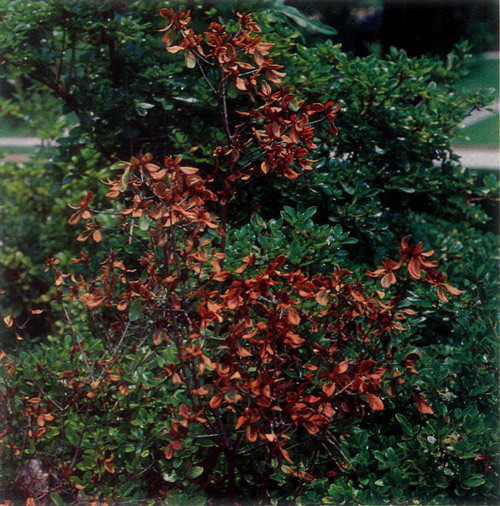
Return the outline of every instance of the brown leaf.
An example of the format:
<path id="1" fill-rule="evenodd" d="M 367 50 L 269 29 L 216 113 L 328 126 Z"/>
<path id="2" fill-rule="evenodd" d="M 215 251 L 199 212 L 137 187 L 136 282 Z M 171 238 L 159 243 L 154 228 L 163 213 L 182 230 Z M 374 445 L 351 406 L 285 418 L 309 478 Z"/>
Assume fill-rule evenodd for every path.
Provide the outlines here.
<path id="1" fill-rule="evenodd" d="M 110 473 L 115 473 L 115 469 L 113 465 L 109 462 L 108 461 L 104 461 L 103 465 L 104 465 L 105 470 Z"/>
<path id="2" fill-rule="evenodd" d="M 194 54 L 190 51 L 186 51 L 185 59 L 187 68 L 194 68 L 196 65 L 196 58 Z"/>
<path id="3" fill-rule="evenodd" d="M 299 335 L 292 332 L 288 332 L 285 338 L 285 342 L 290 346 L 294 348 L 296 348 L 300 346 L 304 341 L 305 343 L 305 339 L 299 336 Z"/>
<path id="4" fill-rule="evenodd" d="M 222 396 L 218 394 L 213 396 L 210 401 L 209 404 L 212 409 L 216 409 L 219 408 L 222 402 Z"/>
<path id="5" fill-rule="evenodd" d="M 98 229 L 95 229 L 92 234 L 92 237 L 95 242 L 101 242 L 102 240 L 102 235 Z"/>
<path id="6" fill-rule="evenodd" d="M 73 213 L 71 217 L 69 218 L 68 222 L 70 225 L 74 225 L 78 223 L 81 217 L 81 213 L 82 212 L 78 211 L 74 213 Z"/>
<path id="7" fill-rule="evenodd" d="M 12 327 L 14 321 L 14 317 L 10 314 L 6 316 L 3 319 L 7 327 Z"/>
<path id="8" fill-rule="evenodd" d="M 349 364 L 350 363 L 346 360 L 341 362 L 337 365 L 337 373 L 340 374 L 341 374 L 347 371 Z"/>
<path id="9" fill-rule="evenodd" d="M 367 398 L 370 408 L 374 410 L 375 411 L 380 411 L 384 409 L 384 405 L 380 397 L 370 393 L 367 393 Z"/>
<path id="10" fill-rule="evenodd" d="M 184 166 L 185 167 L 180 167 L 181 172 L 182 172 L 187 175 L 192 175 L 197 173 L 199 169 L 194 167 L 190 167 Z"/>
<path id="11" fill-rule="evenodd" d="M 456 288 L 451 285 L 445 283 L 444 286 L 452 295 L 456 295 L 456 296 L 460 295 L 464 293 L 463 290 L 460 290 Z"/>
<path id="12" fill-rule="evenodd" d="M 437 289 L 438 298 L 442 301 L 444 302 L 448 302 L 449 300 L 447 296 L 443 286 L 439 286 Z"/>
<path id="13" fill-rule="evenodd" d="M 322 390 L 324 394 L 330 397 L 334 392 L 336 388 L 336 384 L 334 383 L 326 383 L 322 385 Z"/>
<path id="14" fill-rule="evenodd" d="M 335 413 L 331 404 L 329 402 L 327 403 L 326 403 L 324 408 L 323 413 L 326 417 L 331 418 L 334 414 Z"/>
<path id="15" fill-rule="evenodd" d="M 290 457 L 288 452 L 284 449 L 280 447 L 279 450 L 285 460 L 291 464 L 293 464 L 293 462 Z"/>
<path id="16" fill-rule="evenodd" d="M 326 306 L 328 303 L 328 296 L 327 292 L 323 289 L 317 293 L 316 298 L 317 303 L 323 306 Z"/>
<path id="17" fill-rule="evenodd" d="M 117 309 L 120 311 L 124 311 L 128 306 L 128 302 L 127 300 L 123 300 L 117 304 Z"/>
<path id="18" fill-rule="evenodd" d="M 299 314 L 295 308 L 291 307 L 288 310 L 288 321 L 294 326 L 299 324 L 300 322 L 300 318 Z"/>
<path id="19" fill-rule="evenodd" d="M 417 403 L 417 407 L 420 412 L 424 414 L 434 414 L 434 412 L 423 394 L 419 394 L 415 396 L 415 399 Z"/>
<path id="20" fill-rule="evenodd" d="M 88 309 L 92 310 L 96 308 L 103 303 L 106 297 L 104 292 L 101 288 L 97 288 L 94 293 L 85 293 L 80 297 L 80 301 L 86 305 Z"/>
<path id="21" fill-rule="evenodd" d="M 154 332 L 152 337 L 153 343 L 155 346 L 159 345 L 163 339 L 164 335 L 164 332 L 159 328 L 155 328 Z"/>
<path id="22" fill-rule="evenodd" d="M 236 88 L 240 90 L 244 91 L 247 89 L 245 83 L 245 81 L 239 77 L 236 77 Z"/>
<path id="23" fill-rule="evenodd" d="M 169 460 L 173 457 L 174 449 L 173 449 L 171 444 L 170 444 L 168 445 L 167 445 L 164 451 L 165 458 Z"/>
<path id="24" fill-rule="evenodd" d="M 408 271 L 411 277 L 415 279 L 420 279 L 421 269 L 421 265 L 419 259 L 415 257 L 412 257 L 408 264 Z"/>
<path id="25" fill-rule="evenodd" d="M 35 433 L 33 437 L 36 438 L 40 437 L 42 435 L 46 432 L 46 427 L 40 427 Z"/>
<path id="26" fill-rule="evenodd" d="M 210 392 L 212 388 L 211 385 L 204 385 L 192 391 L 193 394 L 201 396 L 206 395 Z"/>
<path id="27" fill-rule="evenodd" d="M 247 426 L 246 431 L 246 436 L 249 442 L 255 442 L 257 438 L 257 431 L 251 426 Z"/>
<path id="28" fill-rule="evenodd" d="M 303 398 L 304 402 L 311 403 L 315 403 L 321 400 L 321 397 L 316 396 L 312 395 L 308 395 Z"/>
<path id="29" fill-rule="evenodd" d="M 230 273 L 230 271 L 223 271 L 212 276 L 215 281 L 222 282 L 226 280 Z"/>
<path id="30" fill-rule="evenodd" d="M 244 348 L 240 346 L 238 346 L 237 350 L 237 354 L 241 357 L 248 357 L 252 356 L 251 352 Z"/>
<path id="31" fill-rule="evenodd" d="M 120 394 L 126 396 L 130 394 L 130 390 L 127 386 L 122 384 L 123 385 L 120 385 L 118 389 Z"/>
<path id="32" fill-rule="evenodd" d="M 81 234 L 80 233 L 76 239 L 77 241 L 82 242 L 86 241 L 92 232 L 89 230 L 84 230 Z"/>

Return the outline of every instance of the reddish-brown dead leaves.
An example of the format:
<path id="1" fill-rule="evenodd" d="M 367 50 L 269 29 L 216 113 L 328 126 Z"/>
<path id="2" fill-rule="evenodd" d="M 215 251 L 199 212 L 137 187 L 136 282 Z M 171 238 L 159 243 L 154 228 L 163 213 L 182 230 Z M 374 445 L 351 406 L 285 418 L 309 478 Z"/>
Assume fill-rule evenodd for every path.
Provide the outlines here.
<path id="1" fill-rule="evenodd" d="M 383 263 L 383 267 L 374 271 L 368 271 L 367 275 L 371 277 L 381 278 L 381 286 L 386 289 L 397 282 L 397 276 L 395 272 L 402 266 L 406 264 L 409 277 L 416 280 L 420 280 L 422 271 L 426 273 L 425 281 L 437 288 L 438 298 L 444 302 L 448 302 L 445 290 L 454 295 L 459 295 L 464 292 L 444 282 L 448 277 L 442 274 L 435 269 L 436 265 L 435 261 L 427 260 L 434 254 L 434 250 L 423 252 L 423 243 L 419 242 L 416 246 L 410 245 L 407 238 L 405 236 L 401 242 L 400 257 L 397 263 L 393 260 L 388 258 Z"/>

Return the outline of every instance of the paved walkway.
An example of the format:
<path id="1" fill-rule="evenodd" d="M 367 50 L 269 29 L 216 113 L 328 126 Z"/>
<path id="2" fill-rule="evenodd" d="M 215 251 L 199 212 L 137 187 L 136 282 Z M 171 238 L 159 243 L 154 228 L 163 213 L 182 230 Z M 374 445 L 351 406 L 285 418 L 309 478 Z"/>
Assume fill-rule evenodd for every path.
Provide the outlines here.
<path id="1" fill-rule="evenodd" d="M 469 168 L 484 169 L 500 169 L 500 150 L 490 149 L 455 147 L 454 150 L 461 158 L 462 165 Z M 17 148 L 26 148 L 39 147 L 43 142 L 47 145 L 55 145 L 55 142 L 44 141 L 36 137 L 31 136 L 12 137 L 0 138 L 0 148 L 16 147 Z M 462 122 L 463 126 L 469 126 L 480 122 L 491 117 L 492 113 L 486 109 L 482 109 L 471 112 L 473 113 Z M 31 155 L 28 154 L 8 154 L 2 159 L 6 161 L 16 162 L 27 161 Z M 487 108 L 496 110 L 496 115 L 500 114 L 500 101 Z"/>
<path id="2" fill-rule="evenodd" d="M 499 150 L 493 149 L 467 148 L 459 147 L 455 147 L 453 151 L 461 157 L 460 163 L 465 167 L 476 169 L 500 169 L 500 154 Z"/>
<path id="3" fill-rule="evenodd" d="M 500 52 L 498 51 L 491 51 L 483 53 L 483 57 L 487 59 L 500 59 Z"/>
<path id="4" fill-rule="evenodd" d="M 500 169 L 500 154 L 498 150 L 492 149 L 469 148 L 457 147 L 453 149 L 461 158 L 461 164 L 469 168 L 486 169 Z M 0 138 L 0 148 L 17 147 L 24 147 L 28 148 L 33 147 L 39 147 L 42 141 L 36 137 L 9 137 L 7 138 Z M 6 161 L 17 162 L 27 161 L 31 155 L 28 154 L 9 154 L 2 159 Z"/>
<path id="5" fill-rule="evenodd" d="M 497 102 L 486 108 L 481 109 L 472 111 L 470 115 L 462 121 L 461 126 L 466 127 L 478 123 L 500 113 L 500 102 Z M 493 109 L 493 113 L 491 112 Z"/>
<path id="6" fill-rule="evenodd" d="M 41 145 L 42 141 L 40 138 L 27 136 L 18 136 L 16 137 L 8 137 L 0 138 L 0 147 L 37 147 Z"/>

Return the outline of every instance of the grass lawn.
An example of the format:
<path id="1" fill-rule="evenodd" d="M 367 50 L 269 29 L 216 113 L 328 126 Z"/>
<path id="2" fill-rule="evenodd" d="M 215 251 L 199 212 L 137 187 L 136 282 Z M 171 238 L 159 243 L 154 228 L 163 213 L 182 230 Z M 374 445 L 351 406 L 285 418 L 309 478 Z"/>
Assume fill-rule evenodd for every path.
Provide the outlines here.
<path id="1" fill-rule="evenodd" d="M 490 149 L 499 149 L 500 130 L 499 126 L 500 118 L 497 113 L 489 118 L 463 129 L 463 134 L 467 136 L 470 140 L 462 139 L 456 141 L 456 145 L 467 147 L 482 147 Z"/>
<path id="2" fill-rule="evenodd" d="M 31 157 L 35 157 L 38 159 L 48 159 L 56 154 L 56 149 L 52 147 L 41 148 L 39 147 L 16 147 L 0 147 L 0 164 L 1 164 L 7 161 L 12 162 L 27 162 Z"/>
<path id="3" fill-rule="evenodd" d="M 489 59 L 479 56 L 473 59 L 468 65 L 470 73 L 466 78 L 460 80 L 457 84 L 457 89 L 462 90 L 476 90 L 484 88 L 491 88 L 495 89 L 495 97 L 499 97 L 499 59 Z M 456 145 L 467 147 L 482 147 L 492 149 L 498 149 L 499 145 L 499 115 L 496 114 L 485 120 L 465 128 L 463 132 L 469 139 L 460 139 L 456 141 Z"/>
<path id="4" fill-rule="evenodd" d="M 457 88 L 460 90 L 475 90 L 483 88 L 494 88 L 496 91 L 495 96 L 499 97 L 499 60 L 493 59 L 488 59 L 480 57 L 475 57 L 467 66 L 470 72 L 468 76 L 460 80 L 457 84 Z"/>
<path id="5" fill-rule="evenodd" d="M 33 135 L 29 127 L 25 122 L 6 117 L 0 117 L 0 137 L 24 136 L 29 135 Z"/>
<path id="6" fill-rule="evenodd" d="M 41 148 L 37 146 L 30 146 L 26 147 L 20 146 L 0 146 L 0 157 L 9 154 L 27 154 L 32 155 L 37 153 Z"/>

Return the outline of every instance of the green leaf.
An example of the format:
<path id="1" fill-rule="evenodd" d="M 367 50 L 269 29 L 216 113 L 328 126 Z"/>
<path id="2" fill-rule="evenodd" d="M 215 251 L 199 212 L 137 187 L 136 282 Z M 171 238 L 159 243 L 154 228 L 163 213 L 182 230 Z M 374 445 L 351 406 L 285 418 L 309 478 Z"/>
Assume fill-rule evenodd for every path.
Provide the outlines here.
<path id="1" fill-rule="evenodd" d="M 332 27 L 320 21 L 313 18 L 308 18 L 307 21 L 308 28 L 315 32 L 323 34 L 332 36 L 337 34 L 339 32 Z"/>
<path id="2" fill-rule="evenodd" d="M 120 493 L 120 497 L 127 497 L 130 493 L 135 487 L 136 485 L 136 481 L 132 480 L 131 480 L 122 484 L 119 488 Z"/>
<path id="3" fill-rule="evenodd" d="M 359 242 L 360 241 L 356 238 L 352 237 L 345 238 L 347 239 L 342 240 L 342 244 L 355 244 Z"/>
<path id="4" fill-rule="evenodd" d="M 412 434 L 412 428 L 408 420 L 403 415 L 398 413 L 398 414 L 394 415 L 401 425 L 404 431 L 408 434 Z"/>
<path id="5" fill-rule="evenodd" d="M 148 110 L 154 107 L 156 105 L 148 103 L 142 102 L 137 104 L 136 105 L 135 107 L 138 114 L 143 117 L 147 115 L 148 114 Z"/>
<path id="6" fill-rule="evenodd" d="M 476 474 L 471 476 L 470 477 L 462 483 L 466 487 L 477 487 L 483 485 L 485 482 L 485 477 L 479 474 Z"/>
<path id="7" fill-rule="evenodd" d="M 64 506 L 64 502 L 60 495 L 56 492 L 51 492 L 50 495 L 51 499 L 55 505 L 56 506 Z"/>
<path id="8" fill-rule="evenodd" d="M 110 170 L 120 170 L 124 168 L 125 166 L 125 162 L 121 161 L 117 161 L 119 162 L 115 162 L 110 168 Z"/>
<path id="9" fill-rule="evenodd" d="M 131 306 L 129 310 L 129 320 L 130 322 L 134 322 L 141 318 L 142 310 L 142 304 L 140 299 L 135 299 Z"/>
<path id="10" fill-rule="evenodd" d="M 70 423 L 72 424 L 69 424 L 65 432 L 65 435 L 67 440 L 72 446 L 76 446 L 78 442 L 79 437 L 74 428 L 74 422 Z"/>
<path id="11" fill-rule="evenodd" d="M 200 466 L 194 466 L 190 468 L 187 474 L 187 477 L 192 479 L 196 478 L 201 475 L 204 471 L 204 468 Z"/>
<path id="12" fill-rule="evenodd" d="M 237 97 L 239 92 L 238 91 L 238 90 L 233 82 L 231 82 L 228 87 L 227 90 L 227 96 L 232 99 L 238 98 Z"/>
<path id="13" fill-rule="evenodd" d="M 192 52 L 190 51 L 186 51 L 185 56 L 186 67 L 190 69 L 195 68 L 196 64 L 196 58 Z"/>
<path id="14" fill-rule="evenodd" d="M 139 219 L 139 226 L 140 230 L 145 231 L 146 231 L 149 229 L 150 223 L 150 219 L 146 214 L 142 214 Z"/>
<path id="15" fill-rule="evenodd" d="M 175 472 L 170 474 L 168 473 L 163 473 L 162 477 L 166 482 L 173 483 L 177 481 L 178 479 L 178 477 Z"/>
<path id="16" fill-rule="evenodd" d="M 302 218 L 304 219 L 308 219 L 315 215 L 316 211 L 317 213 L 317 208 L 315 207 L 311 207 L 307 209 L 302 213 Z"/>
<path id="17" fill-rule="evenodd" d="M 121 179 L 120 190 L 121 192 L 125 192 L 127 188 L 130 177 L 131 167 L 130 165 L 124 172 Z"/>
<path id="18" fill-rule="evenodd" d="M 327 35 L 336 35 L 337 31 L 333 28 L 317 20 L 307 17 L 298 10 L 297 8 L 285 5 L 278 7 L 282 13 L 286 16 L 294 21 L 299 26 L 313 32 L 320 33 Z"/>

